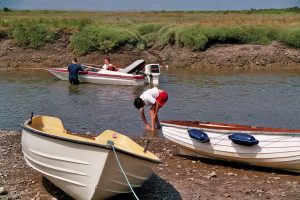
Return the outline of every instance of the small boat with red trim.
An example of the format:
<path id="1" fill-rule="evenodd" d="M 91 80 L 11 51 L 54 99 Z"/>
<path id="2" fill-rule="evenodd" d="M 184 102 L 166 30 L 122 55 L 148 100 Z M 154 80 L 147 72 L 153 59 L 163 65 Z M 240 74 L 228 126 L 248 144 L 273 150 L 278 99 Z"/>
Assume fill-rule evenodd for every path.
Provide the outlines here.
<path id="1" fill-rule="evenodd" d="M 162 121 L 162 131 L 165 138 L 177 144 L 182 155 L 201 157 L 225 160 L 253 165 L 280 169 L 300 173 L 300 130 L 259 127 L 234 124 L 217 123 L 213 122 L 189 121 Z"/>
<path id="2" fill-rule="evenodd" d="M 160 68 L 159 64 L 149 64 L 145 65 L 145 60 L 137 60 L 127 67 L 116 71 L 105 70 L 93 67 L 93 65 L 86 65 L 86 67 L 90 67 L 92 70 L 85 72 L 80 72 L 78 77 L 80 82 L 92 83 L 99 84 L 104 84 L 127 85 L 143 85 L 148 83 L 154 85 L 159 85 Z M 69 73 L 67 68 L 49 68 L 45 69 L 58 78 L 62 80 L 69 80 L 68 77 Z"/>

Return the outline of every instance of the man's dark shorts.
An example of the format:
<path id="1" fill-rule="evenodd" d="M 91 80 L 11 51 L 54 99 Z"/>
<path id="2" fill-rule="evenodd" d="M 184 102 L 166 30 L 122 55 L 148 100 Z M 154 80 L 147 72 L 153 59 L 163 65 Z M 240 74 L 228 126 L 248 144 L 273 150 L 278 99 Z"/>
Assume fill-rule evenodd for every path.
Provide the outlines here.
<path id="1" fill-rule="evenodd" d="M 69 77 L 69 81 L 70 83 L 75 85 L 79 85 L 80 83 L 78 79 L 79 78 L 73 77 Z"/>

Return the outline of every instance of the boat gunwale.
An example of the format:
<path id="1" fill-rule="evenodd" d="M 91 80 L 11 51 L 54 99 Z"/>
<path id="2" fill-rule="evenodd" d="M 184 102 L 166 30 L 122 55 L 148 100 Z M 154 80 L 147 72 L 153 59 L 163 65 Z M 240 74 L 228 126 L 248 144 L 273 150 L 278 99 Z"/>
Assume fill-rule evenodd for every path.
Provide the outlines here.
<path id="1" fill-rule="evenodd" d="M 103 145 L 103 144 L 89 142 L 76 140 L 56 135 L 49 134 L 45 132 L 40 131 L 32 128 L 27 125 L 27 123 L 30 121 L 28 120 L 23 124 L 21 124 L 21 127 L 26 130 L 30 132 L 41 136 L 48 137 L 61 140 L 78 144 L 88 145 L 90 146 L 103 148 L 111 150 L 113 150 L 113 148 L 107 145 Z M 141 156 L 127 151 L 121 149 L 117 147 L 115 147 L 116 152 L 122 153 L 129 156 L 137 157 L 137 158 L 152 162 L 161 164 L 162 162 L 160 158 L 157 158 L 160 160 L 157 160 Z"/>
<path id="2" fill-rule="evenodd" d="M 300 136 L 300 130 L 292 129 L 271 128 L 267 127 L 250 126 L 246 125 L 233 124 L 229 124 L 213 122 L 192 121 L 185 121 L 170 120 L 166 121 L 163 121 L 160 123 L 164 126 L 169 126 L 185 128 L 196 128 L 204 130 L 231 132 L 242 131 L 246 132 L 250 132 L 254 134 L 259 134 L 268 135 L 272 134 L 277 135 L 283 135 Z"/>
<path id="3" fill-rule="evenodd" d="M 90 72 L 85 73 L 79 72 L 79 76 L 83 76 L 82 75 L 86 76 L 88 75 L 96 77 L 110 77 L 123 79 L 136 80 L 144 80 L 146 76 L 142 75 L 127 74 L 129 76 L 124 75 L 112 74 L 106 74 L 102 73 Z M 68 73 L 68 71 L 66 69 L 62 68 L 47 68 L 46 70 L 50 72 L 51 71 L 53 71 L 61 73 Z M 122 73 L 124 74 L 125 74 L 127 73 Z M 123 72 L 119 72 L 121 73 Z"/>

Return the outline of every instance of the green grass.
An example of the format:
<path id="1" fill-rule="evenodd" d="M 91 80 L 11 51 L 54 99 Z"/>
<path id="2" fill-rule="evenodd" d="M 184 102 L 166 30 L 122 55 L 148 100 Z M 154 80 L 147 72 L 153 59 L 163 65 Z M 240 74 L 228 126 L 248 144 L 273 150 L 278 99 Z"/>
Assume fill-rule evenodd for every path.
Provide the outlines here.
<path id="1" fill-rule="evenodd" d="M 201 26 L 195 25 L 193 26 L 183 26 L 176 29 L 175 34 L 175 41 L 177 46 L 180 47 L 185 47 L 190 48 L 194 50 L 202 50 L 204 49 L 206 44 L 208 41 L 208 39 L 204 33 L 203 29 Z"/>
<path id="2" fill-rule="evenodd" d="M 300 48 L 300 27 L 296 27 L 292 28 L 284 29 L 278 32 L 277 37 L 276 39 L 281 42 L 283 42 L 283 43 L 296 48 Z"/>
<path id="3" fill-rule="evenodd" d="M 289 9 L 279 9 L 236 11 L 209 11 L 205 12 L 195 11 L 151 12 L 77 12 L 55 11 L 20 11 L 0 12 L 0 38 L 11 38 L 19 46 L 29 48 L 42 48 L 45 44 L 53 42 L 59 38 L 59 33 L 64 32 L 70 35 L 70 47 L 76 53 L 81 55 L 97 51 L 105 53 L 116 51 L 126 45 L 130 45 L 140 50 L 148 48 L 162 48 L 168 45 L 180 48 L 188 48 L 195 51 L 201 51 L 214 44 L 219 43 L 242 44 L 268 44 L 275 40 L 295 48 L 300 48 L 300 8 L 291 8 Z"/>
<path id="4" fill-rule="evenodd" d="M 56 33 L 49 30 L 47 26 L 41 24 L 33 25 L 35 24 L 24 26 L 22 23 L 10 28 L 9 35 L 14 41 L 16 45 L 23 47 L 27 47 L 37 49 L 42 47 L 47 43 L 51 43 L 55 41 L 56 37 Z"/>
<path id="5" fill-rule="evenodd" d="M 70 46 L 74 51 L 76 53 L 81 55 L 95 51 L 99 51 L 105 53 L 112 52 L 126 45 L 131 45 L 136 46 L 139 44 L 140 49 L 143 42 L 139 35 L 137 31 L 119 27 L 104 26 L 89 26 L 84 28 L 77 33 L 71 36 L 70 41 Z"/>
<path id="6" fill-rule="evenodd" d="M 158 31 L 156 39 L 154 45 L 160 48 L 162 48 L 167 45 L 174 45 L 175 43 L 175 33 L 176 35 L 175 25 L 167 25 L 163 27 Z"/>

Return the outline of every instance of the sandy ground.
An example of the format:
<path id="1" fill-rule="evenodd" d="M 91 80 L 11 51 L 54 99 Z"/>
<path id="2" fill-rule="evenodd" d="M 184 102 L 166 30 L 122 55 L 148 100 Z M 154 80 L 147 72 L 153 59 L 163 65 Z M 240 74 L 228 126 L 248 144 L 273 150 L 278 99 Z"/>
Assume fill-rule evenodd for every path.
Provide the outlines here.
<path id="1" fill-rule="evenodd" d="M 151 48 L 141 51 L 131 46 L 127 46 L 111 54 L 103 54 L 96 52 L 82 56 L 77 56 L 80 63 L 102 65 L 104 57 L 110 56 L 113 64 L 121 68 L 128 65 L 138 59 L 143 59 L 148 63 L 158 63 L 163 66 L 176 67 L 207 68 L 218 69 L 260 69 L 279 68 L 283 69 L 290 68 L 300 68 L 300 49 L 291 48 L 276 42 L 268 45 L 234 44 L 220 44 L 214 45 L 203 51 L 196 52 L 183 48 L 178 48 L 175 46 L 167 46 L 161 49 Z M 6 39 L 0 39 L 0 69 L 11 68 L 36 68 L 59 67 L 65 66 L 69 63 L 71 58 L 75 56 L 68 47 L 69 43 L 69 35 L 61 35 L 58 41 L 52 44 L 48 44 L 43 48 L 38 50 L 30 49 L 25 49 L 15 46 L 12 40 Z"/>
<path id="2" fill-rule="evenodd" d="M 188 200 L 195 199 L 239 199 L 237 200 L 252 199 L 260 200 L 267 199 L 278 200 L 284 199 L 293 200 L 300 199 L 300 177 L 298 174 L 270 169 L 236 164 L 212 160 L 183 157 L 177 154 L 178 150 L 176 146 L 162 138 L 143 137 L 133 139 L 142 145 L 148 139 L 152 140 L 148 149 L 155 153 L 162 159 L 164 163 L 157 166 L 152 177 L 140 188 L 135 190 L 139 198 L 147 200 L 154 199 L 184 199 Z M 10 131 L 0 131 L 0 199 L 6 200 L 11 199 L 50 200 L 65 200 L 72 199 L 33 169 L 26 165 L 21 150 L 21 133 Z M 114 198 L 123 200 L 134 199 L 132 193 Z"/>

